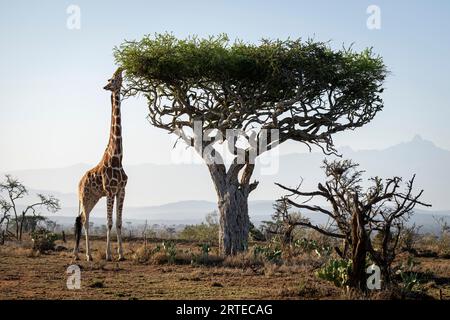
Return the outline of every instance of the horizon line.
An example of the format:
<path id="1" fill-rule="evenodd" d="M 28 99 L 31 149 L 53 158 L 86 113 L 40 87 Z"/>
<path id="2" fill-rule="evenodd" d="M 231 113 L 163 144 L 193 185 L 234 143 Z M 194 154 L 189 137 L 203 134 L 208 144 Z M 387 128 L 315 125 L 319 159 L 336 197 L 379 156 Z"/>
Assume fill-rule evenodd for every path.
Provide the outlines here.
<path id="1" fill-rule="evenodd" d="M 428 142 L 432 143 L 434 147 L 445 151 L 450 152 L 450 150 L 437 145 L 434 141 L 426 139 L 425 140 L 421 134 L 416 134 L 409 140 L 405 141 L 401 141 L 383 148 L 375 149 L 354 149 L 348 145 L 342 145 L 336 148 L 337 150 L 342 149 L 349 149 L 353 152 L 381 151 L 382 151 L 407 143 L 411 143 L 415 141 L 421 141 Z M 5 174 L 16 172 L 25 171 L 51 170 L 60 169 L 65 169 L 77 166 L 86 166 L 88 167 L 95 166 L 95 163 L 76 162 L 78 163 L 69 164 L 61 166 L 55 167 L 47 167 L 27 168 L 0 170 L 0 173 Z M 143 162 L 141 163 L 135 163 L 127 164 L 128 167 L 133 166 L 151 165 L 160 166 L 165 166 L 174 164 L 172 163 L 144 162 Z M 315 150 L 311 151 L 291 152 L 280 154 L 280 157 L 285 156 L 301 154 L 306 154 L 323 153 L 319 150 Z M 180 165 L 204 165 L 201 163 L 181 163 Z"/>

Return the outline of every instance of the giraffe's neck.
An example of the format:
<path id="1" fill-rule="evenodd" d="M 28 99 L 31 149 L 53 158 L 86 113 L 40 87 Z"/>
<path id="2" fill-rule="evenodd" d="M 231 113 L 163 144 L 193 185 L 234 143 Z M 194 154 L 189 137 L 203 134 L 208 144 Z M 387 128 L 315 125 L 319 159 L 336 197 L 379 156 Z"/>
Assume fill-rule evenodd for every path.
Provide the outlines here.
<path id="1" fill-rule="evenodd" d="M 122 143 L 121 112 L 120 107 L 121 109 L 120 98 L 120 91 L 112 92 L 111 99 L 112 110 L 111 113 L 111 121 L 110 134 L 108 146 L 106 151 L 110 157 L 119 158 L 120 163 L 122 159 Z"/>

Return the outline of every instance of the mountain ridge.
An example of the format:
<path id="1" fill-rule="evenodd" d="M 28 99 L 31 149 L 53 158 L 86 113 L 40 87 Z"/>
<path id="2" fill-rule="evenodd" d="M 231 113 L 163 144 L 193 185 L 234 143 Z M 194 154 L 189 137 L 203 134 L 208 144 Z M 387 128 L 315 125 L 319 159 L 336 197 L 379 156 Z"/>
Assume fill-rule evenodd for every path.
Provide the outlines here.
<path id="1" fill-rule="evenodd" d="M 438 147 L 432 142 L 424 139 L 417 135 L 410 141 L 397 144 L 381 150 L 354 150 L 345 146 L 338 149 L 342 154 L 343 158 L 350 158 L 359 163 L 361 169 L 366 171 L 365 179 L 372 176 L 379 176 L 385 178 L 395 176 L 401 176 L 406 180 L 416 173 L 416 186 L 424 189 L 423 201 L 433 203 L 433 210 L 450 210 L 450 204 L 447 200 L 450 187 L 450 170 L 445 170 L 450 161 L 450 151 Z M 178 201 L 199 200 L 216 201 L 216 195 L 206 166 L 197 164 L 143 164 L 124 166 L 129 178 L 125 207 L 139 207 L 161 205 Z M 262 199 L 273 201 L 283 195 L 283 191 L 276 187 L 273 183 L 277 182 L 289 186 L 296 186 L 303 179 L 302 187 L 306 190 L 315 189 L 318 182 L 323 181 L 325 177 L 321 165 L 325 155 L 320 152 L 309 153 L 291 153 L 280 155 L 278 172 L 273 175 L 262 175 L 261 165 L 257 165 L 255 170 L 254 179 L 261 181 L 258 187 L 251 195 L 249 200 Z M 49 190 L 44 193 L 56 193 L 64 199 L 63 206 L 68 207 L 79 206 L 76 193 L 79 179 L 90 166 L 86 164 L 78 163 L 67 167 L 51 169 L 33 169 L 7 172 L 18 178 L 34 192 Z M 100 206 L 105 207 L 102 200 Z M 327 157 L 331 159 L 336 157 Z"/>

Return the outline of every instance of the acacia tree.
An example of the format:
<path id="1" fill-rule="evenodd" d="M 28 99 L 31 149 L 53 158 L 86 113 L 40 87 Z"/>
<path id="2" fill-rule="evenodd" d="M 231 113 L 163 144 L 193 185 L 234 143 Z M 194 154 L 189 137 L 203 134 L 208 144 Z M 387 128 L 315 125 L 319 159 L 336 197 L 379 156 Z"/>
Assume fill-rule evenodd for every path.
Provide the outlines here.
<path id="1" fill-rule="evenodd" d="M 315 191 L 302 191 L 300 187 L 293 189 L 277 183 L 278 186 L 292 193 L 282 198 L 290 205 L 298 209 L 321 213 L 327 215 L 333 223 L 332 230 L 323 228 L 308 221 L 298 221 L 299 225 L 313 229 L 325 235 L 345 240 L 344 250 L 337 252 L 344 258 L 350 258 L 352 262 L 352 271 L 349 277 L 350 286 L 364 290 L 366 289 L 366 258 L 369 253 L 373 262 L 380 267 L 383 278 L 386 283 L 391 282 L 391 265 L 395 257 L 399 238 L 405 222 L 409 219 L 416 205 L 431 206 L 420 201 L 423 191 L 413 194 L 414 175 L 406 184 L 404 190 L 400 190 L 403 181 L 399 176 L 384 180 L 378 177 L 371 178 L 372 185 L 365 190 L 362 186 L 362 171 L 357 169 L 358 165 L 349 160 L 335 160 L 331 162 L 324 161 L 324 167 L 327 180 L 324 184 L 320 183 Z M 309 203 L 319 199 L 325 200 L 331 208 Z M 378 248 L 371 242 L 374 234 L 380 235 L 381 240 Z M 297 200 L 292 200 L 292 196 L 301 197 Z"/>
<path id="2" fill-rule="evenodd" d="M 334 51 L 325 43 L 295 40 L 263 40 L 257 45 L 238 41 L 231 43 L 225 35 L 205 39 L 191 38 L 180 40 L 168 34 L 148 36 L 139 41 L 127 41 L 115 49 L 116 62 L 126 70 L 124 97 L 143 95 L 148 101 L 149 121 L 155 126 L 176 134 L 186 140 L 205 160 L 217 193 L 220 218 L 220 246 L 223 254 L 234 254 L 246 248 L 249 229 L 248 196 L 258 185 L 257 181 L 251 181 L 256 156 L 287 140 L 294 140 L 304 143 L 310 148 L 314 145 L 320 147 L 326 154 L 335 152 L 332 137 L 334 133 L 357 128 L 371 121 L 383 105 L 380 95 L 386 72 L 382 59 L 368 50 L 359 53 L 346 49 Z M 213 147 L 224 141 L 232 153 L 238 156 L 228 166 L 223 160 L 223 156 Z M 199 131 L 192 129 L 197 122 L 201 123 Z M 229 129 L 235 130 L 231 138 L 226 136 Z M 245 147 L 240 146 L 236 141 L 244 141 Z"/>
<path id="3" fill-rule="evenodd" d="M 4 244 L 7 231 L 8 233 L 9 222 L 11 217 L 11 213 L 10 212 L 12 208 L 9 202 L 4 200 L 0 198 L 0 244 Z"/>
<path id="4" fill-rule="evenodd" d="M 10 212 L 12 208 L 12 207 L 9 202 L 5 200 L 0 198 L 0 228 L 4 223 L 6 220 L 6 230 L 9 223 L 10 217 Z"/>
<path id="5" fill-rule="evenodd" d="M 15 227 L 16 228 L 15 233 L 17 240 L 21 241 L 24 228 L 26 221 L 27 215 L 31 214 L 34 216 L 39 216 L 38 208 L 44 207 L 47 211 L 54 212 L 58 211 L 60 208 L 59 200 L 50 195 L 37 194 L 38 200 L 28 205 L 25 205 L 21 211 L 17 203 L 21 199 L 28 195 L 28 189 L 18 180 L 9 175 L 6 175 L 6 180 L 0 183 L 0 193 L 6 193 L 6 198 L 0 198 L 0 202 L 3 210 L 7 210 L 8 214 L 11 210 L 14 215 Z"/>

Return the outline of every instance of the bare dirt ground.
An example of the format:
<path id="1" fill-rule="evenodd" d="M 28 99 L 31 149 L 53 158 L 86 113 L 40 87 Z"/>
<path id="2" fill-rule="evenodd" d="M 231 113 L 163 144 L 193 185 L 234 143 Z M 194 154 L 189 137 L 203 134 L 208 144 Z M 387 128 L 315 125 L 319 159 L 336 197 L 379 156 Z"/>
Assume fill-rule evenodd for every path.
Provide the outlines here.
<path id="1" fill-rule="evenodd" d="M 265 264 L 261 266 L 241 265 L 238 260 L 233 263 L 213 265 L 170 264 L 136 263 L 135 252 L 142 242 L 125 242 L 125 262 L 106 262 L 103 258 L 105 244 L 104 240 L 94 240 L 93 244 L 94 252 L 94 262 L 86 262 L 84 255 L 80 254 L 81 260 L 76 262 L 81 267 L 81 290 L 69 290 L 66 286 L 67 277 L 66 268 L 73 263 L 71 251 L 51 252 L 44 254 L 36 254 L 24 245 L 8 244 L 0 247 L 0 299 L 348 299 L 361 298 L 334 286 L 331 282 L 319 279 L 314 273 L 319 262 L 312 256 L 305 256 L 298 259 L 295 265 L 285 265 Z M 433 275 L 421 287 L 422 293 L 419 298 L 450 299 L 450 260 L 434 258 L 418 258 L 420 272 Z M 370 299 L 391 299 L 391 292 L 378 292 L 371 295 Z M 177 244 L 177 250 L 198 250 L 198 246 L 193 244 Z M 69 241 L 66 245 L 69 249 L 73 244 Z"/>

